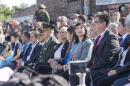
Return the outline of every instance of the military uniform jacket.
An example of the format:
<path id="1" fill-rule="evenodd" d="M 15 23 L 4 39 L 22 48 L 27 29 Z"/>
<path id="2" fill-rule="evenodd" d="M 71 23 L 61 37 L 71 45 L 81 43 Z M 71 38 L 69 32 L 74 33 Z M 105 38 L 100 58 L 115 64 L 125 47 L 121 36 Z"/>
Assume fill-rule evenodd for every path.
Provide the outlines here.
<path id="1" fill-rule="evenodd" d="M 44 12 L 38 13 L 36 16 L 36 20 L 39 21 L 43 22 L 50 23 L 50 17 L 48 12 L 46 11 Z"/>
<path id="2" fill-rule="evenodd" d="M 53 58 L 55 50 L 57 43 L 58 43 L 56 38 L 55 37 L 51 37 L 48 41 L 49 42 L 47 42 L 42 46 L 38 60 L 37 64 L 38 63 L 39 64 L 48 65 L 48 60 L 51 58 Z"/>

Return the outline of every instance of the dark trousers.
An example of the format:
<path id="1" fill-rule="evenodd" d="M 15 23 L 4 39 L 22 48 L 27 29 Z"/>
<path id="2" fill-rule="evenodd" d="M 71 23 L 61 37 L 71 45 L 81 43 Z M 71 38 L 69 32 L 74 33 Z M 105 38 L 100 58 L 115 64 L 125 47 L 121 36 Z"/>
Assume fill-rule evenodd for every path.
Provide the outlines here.
<path id="1" fill-rule="evenodd" d="M 48 65 L 40 65 L 38 66 L 36 71 L 41 74 L 51 74 L 52 72 L 52 68 Z"/>
<path id="2" fill-rule="evenodd" d="M 114 81 L 118 79 L 129 75 L 129 73 L 123 73 L 125 74 L 121 74 L 115 75 L 110 77 L 106 75 L 104 75 L 97 77 L 98 78 L 94 81 L 96 82 L 95 86 L 111 86 L 112 85 Z"/>
<path id="3" fill-rule="evenodd" d="M 124 86 L 124 85 L 129 83 L 128 78 L 129 77 L 123 77 L 125 78 L 121 78 L 115 81 L 114 80 L 113 86 Z"/>
<path id="4" fill-rule="evenodd" d="M 90 86 L 90 83 L 91 81 L 94 86 L 95 82 L 94 82 L 96 78 L 100 76 L 105 74 L 106 70 L 107 69 L 101 69 L 99 70 L 91 70 L 91 71 L 86 73 L 86 85 L 89 86 Z"/>
<path id="5" fill-rule="evenodd" d="M 69 81 L 69 76 L 68 71 L 60 70 L 58 70 L 58 71 L 53 74 L 55 74 L 59 75 L 63 77 L 68 81 Z"/>

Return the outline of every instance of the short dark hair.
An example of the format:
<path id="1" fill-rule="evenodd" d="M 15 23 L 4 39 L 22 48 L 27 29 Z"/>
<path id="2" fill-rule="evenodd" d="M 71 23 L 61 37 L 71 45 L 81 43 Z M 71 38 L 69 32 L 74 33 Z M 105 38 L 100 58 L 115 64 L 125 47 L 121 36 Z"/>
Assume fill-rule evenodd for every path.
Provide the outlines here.
<path id="1" fill-rule="evenodd" d="M 16 32 L 12 32 L 11 35 L 12 36 L 16 38 L 20 37 L 18 36 L 20 35 Z"/>
<path id="2" fill-rule="evenodd" d="M 98 17 L 100 22 L 105 22 L 106 23 L 106 27 L 109 25 L 110 21 L 109 15 L 107 13 L 103 12 L 99 13 L 98 13 L 94 16 L 97 17 Z"/>
<path id="3" fill-rule="evenodd" d="M 75 27 L 74 26 L 70 26 L 69 28 L 68 26 L 67 32 L 70 32 L 68 33 L 73 34 L 75 29 Z"/>
<path id="4" fill-rule="evenodd" d="M 30 33 L 28 32 L 24 32 L 23 35 L 25 35 L 29 40 L 30 38 Z"/>
<path id="5" fill-rule="evenodd" d="M 87 16 L 83 15 L 80 15 L 79 17 L 80 21 L 81 19 L 84 24 L 87 20 Z"/>

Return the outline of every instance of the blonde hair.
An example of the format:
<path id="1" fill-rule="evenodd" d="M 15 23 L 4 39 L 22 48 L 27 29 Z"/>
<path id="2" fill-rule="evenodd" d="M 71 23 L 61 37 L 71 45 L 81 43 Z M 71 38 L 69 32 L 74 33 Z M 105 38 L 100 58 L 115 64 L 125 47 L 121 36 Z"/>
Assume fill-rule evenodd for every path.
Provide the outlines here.
<path id="1" fill-rule="evenodd" d="M 3 32 L 3 29 L 1 25 L 0 28 L 0 35 L 1 35 L 5 34 Z"/>
<path id="2" fill-rule="evenodd" d="M 117 33 L 118 35 L 117 30 L 118 32 L 118 24 L 116 23 L 110 23 L 108 27 L 108 29 L 110 29 L 113 33 Z"/>
<path id="3" fill-rule="evenodd" d="M 3 43 L 5 40 L 5 38 L 2 26 L 0 26 L 0 43 Z"/>

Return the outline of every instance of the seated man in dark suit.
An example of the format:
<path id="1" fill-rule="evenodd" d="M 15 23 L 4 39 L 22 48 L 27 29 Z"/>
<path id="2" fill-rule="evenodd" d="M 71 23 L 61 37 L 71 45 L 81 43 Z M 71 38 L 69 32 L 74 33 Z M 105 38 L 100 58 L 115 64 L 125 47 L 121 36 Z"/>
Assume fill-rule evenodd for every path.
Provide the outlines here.
<path id="1" fill-rule="evenodd" d="M 30 41 L 30 33 L 28 32 L 24 32 L 22 36 L 22 40 L 23 48 L 21 53 L 20 56 L 23 62 L 25 62 L 27 58 L 27 57 L 29 54 L 31 50 Z"/>
<path id="2" fill-rule="evenodd" d="M 118 61 L 117 65 L 116 65 L 113 67 L 109 69 L 108 68 L 108 72 L 106 72 L 106 74 L 99 77 L 98 76 L 96 80 L 95 80 L 97 84 L 95 85 L 98 86 L 111 86 L 109 85 L 113 84 L 113 82 L 117 79 L 128 76 L 130 73 L 130 40 L 128 37 L 127 40 L 125 40 L 125 45 L 127 45 L 126 49 L 124 51 L 121 55 Z M 128 18 L 126 19 L 125 23 L 126 21 L 126 26 L 128 35 L 129 37 L 130 32 L 130 28 L 128 27 L 130 27 L 130 18 Z M 128 21 L 127 19 L 128 19 L 129 19 Z"/>
<path id="3" fill-rule="evenodd" d="M 122 54 L 117 65 L 113 68 L 108 71 L 109 72 L 105 74 L 107 75 L 103 75 L 99 77 L 98 76 L 96 80 L 94 80 L 98 83 L 94 86 L 110 86 L 115 80 L 129 75 L 130 74 L 129 70 L 130 72 L 130 57 L 129 59 L 130 55 L 130 39 L 129 41 L 129 46 Z"/>
<path id="4" fill-rule="evenodd" d="M 118 38 L 113 34 L 115 33 L 113 33 L 107 29 L 107 28 L 109 24 L 109 18 L 108 14 L 104 13 L 98 13 L 100 14 L 96 14 L 95 17 L 94 25 L 96 32 L 100 35 L 96 38 L 93 50 L 92 57 L 90 61 L 89 63 L 88 61 L 88 66 L 90 69 L 90 73 L 86 73 L 86 82 L 87 86 L 91 85 L 89 84 L 90 82 L 90 75 L 91 75 L 93 80 L 98 76 L 99 76 L 105 73 L 107 69 L 112 67 L 113 66 L 114 66 L 118 59 L 116 56 L 118 54 L 120 46 L 119 47 L 119 42 Z"/>
<path id="5" fill-rule="evenodd" d="M 25 65 L 29 65 L 30 64 L 31 66 L 31 63 L 35 63 L 39 55 L 40 50 L 41 52 L 41 47 L 43 47 L 39 44 L 38 39 L 39 35 L 38 32 L 31 32 L 30 38 L 31 44 L 30 43 L 31 49 L 31 50 L 28 56 L 27 57 L 26 62 L 25 60 Z"/>
<path id="6" fill-rule="evenodd" d="M 37 61 L 36 62 L 35 68 L 37 72 L 41 73 L 42 74 L 47 74 L 52 72 L 52 70 L 48 62 L 49 59 L 53 58 L 54 54 L 54 51 L 58 42 L 54 35 L 54 29 L 55 27 L 51 25 L 46 23 L 42 23 L 42 24 L 39 30 L 40 31 L 41 41 L 45 41 L 43 42 L 42 43 L 42 47 Z"/>

